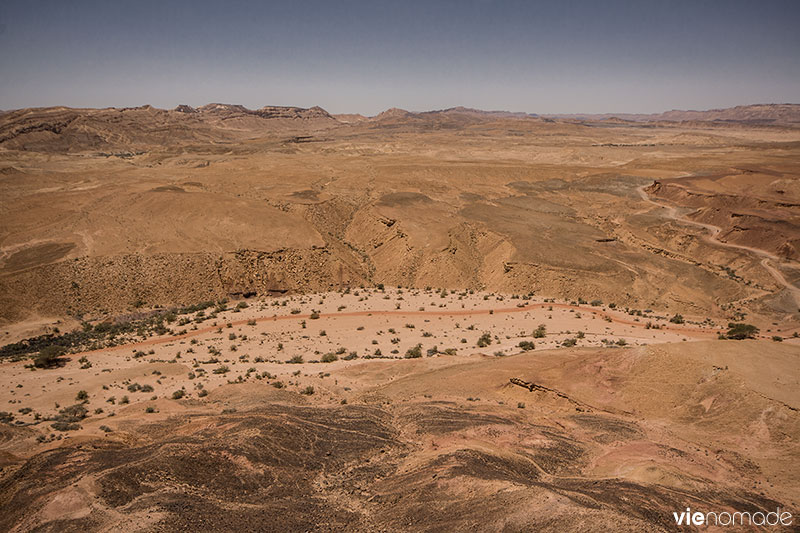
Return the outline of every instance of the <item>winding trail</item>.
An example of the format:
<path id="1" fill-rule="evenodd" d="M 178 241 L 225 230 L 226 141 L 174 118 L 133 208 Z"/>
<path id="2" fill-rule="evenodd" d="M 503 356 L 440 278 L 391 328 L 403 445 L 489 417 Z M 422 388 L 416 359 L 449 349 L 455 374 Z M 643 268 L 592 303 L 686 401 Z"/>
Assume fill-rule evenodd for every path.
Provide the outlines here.
<path id="1" fill-rule="evenodd" d="M 800 308 L 800 288 L 789 282 L 777 268 L 770 264 L 770 261 L 793 266 L 800 266 L 787 262 L 781 262 L 781 258 L 771 253 L 761 249 L 721 241 L 718 237 L 722 233 L 722 228 L 709 224 L 695 221 L 683 216 L 679 215 L 676 207 L 658 202 L 650 198 L 645 191 L 645 186 L 641 186 L 636 189 L 643 200 L 653 205 L 666 210 L 666 217 L 682 223 L 702 228 L 711 233 L 705 237 L 711 243 L 718 246 L 745 251 L 763 258 L 760 263 L 779 285 L 788 290 L 796 305 Z"/>

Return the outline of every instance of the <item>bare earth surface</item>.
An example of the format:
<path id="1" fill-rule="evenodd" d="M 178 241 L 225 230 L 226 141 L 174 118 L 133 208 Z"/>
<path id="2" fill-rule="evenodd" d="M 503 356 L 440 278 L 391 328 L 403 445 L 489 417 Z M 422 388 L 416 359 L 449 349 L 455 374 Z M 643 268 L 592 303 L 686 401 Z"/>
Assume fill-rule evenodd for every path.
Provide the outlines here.
<path id="1" fill-rule="evenodd" d="M 0 114 L 0 351 L 0 527 L 7 531 L 675 531 L 674 511 L 772 511 L 778 507 L 800 516 L 800 291 L 800 133 L 795 106 L 767 106 L 626 120 L 577 117 L 554 119 L 460 109 L 418 114 L 392 109 L 376 117 L 333 116 L 320 109 L 211 105 L 200 108 L 75 110 L 66 108 L 23 110 Z M 135 324 L 99 341 L 77 341 L 51 369 L 32 366 L 33 343 L 66 343 L 63 333 L 106 331 Z M 752 340 L 720 340 L 731 322 L 748 322 L 761 330 Z"/>

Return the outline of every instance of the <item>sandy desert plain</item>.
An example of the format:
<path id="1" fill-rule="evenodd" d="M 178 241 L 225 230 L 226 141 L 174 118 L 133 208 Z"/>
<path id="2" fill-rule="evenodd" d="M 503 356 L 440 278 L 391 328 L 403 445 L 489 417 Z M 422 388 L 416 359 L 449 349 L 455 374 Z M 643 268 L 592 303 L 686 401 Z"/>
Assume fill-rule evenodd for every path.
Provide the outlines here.
<path id="1" fill-rule="evenodd" d="M 762 105 L 697 113 L 615 117 L 548 117 L 457 108 L 420 114 L 392 109 L 374 117 L 330 114 L 321 109 L 209 105 L 198 108 L 27 109 L 0 113 L 0 531 L 676 531 L 674 511 L 788 511 L 800 518 L 800 105 Z"/>

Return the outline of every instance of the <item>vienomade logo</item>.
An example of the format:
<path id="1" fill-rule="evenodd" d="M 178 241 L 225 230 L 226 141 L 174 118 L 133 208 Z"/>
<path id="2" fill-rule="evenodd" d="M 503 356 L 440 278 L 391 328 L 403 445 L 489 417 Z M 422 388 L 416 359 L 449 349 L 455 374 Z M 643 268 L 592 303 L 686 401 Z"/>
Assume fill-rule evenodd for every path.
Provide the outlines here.
<path id="1" fill-rule="evenodd" d="M 672 512 L 677 525 L 682 526 L 747 526 L 751 525 L 760 526 L 788 526 L 793 524 L 793 515 L 779 507 L 775 511 L 767 512 L 762 511 L 752 512 L 701 512 L 687 507 L 683 512 Z"/>

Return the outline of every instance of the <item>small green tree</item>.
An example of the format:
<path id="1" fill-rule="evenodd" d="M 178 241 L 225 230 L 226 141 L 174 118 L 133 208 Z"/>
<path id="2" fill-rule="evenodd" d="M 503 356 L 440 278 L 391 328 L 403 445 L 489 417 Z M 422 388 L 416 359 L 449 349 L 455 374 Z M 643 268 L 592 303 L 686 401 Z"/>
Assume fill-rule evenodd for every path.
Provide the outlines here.
<path id="1" fill-rule="evenodd" d="M 492 343 L 492 339 L 490 333 L 486 332 L 478 339 L 477 344 L 478 347 L 483 348 L 488 346 Z"/>
<path id="2" fill-rule="evenodd" d="M 55 345 L 48 345 L 42 349 L 34 360 L 34 366 L 38 368 L 50 368 L 56 366 L 60 363 L 60 356 L 66 352 L 65 348 Z"/>
<path id="3" fill-rule="evenodd" d="M 422 358 L 422 345 L 418 344 L 413 347 L 408 349 L 404 357 L 408 359 L 411 358 Z"/>
<path id="4" fill-rule="evenodd" d="M 759 333 L 759 329 L 753 325 L 742 323 L 728 323 L 728 330 L 725 336 L 729 339 L 742 340 L 752 338 Z"/>

